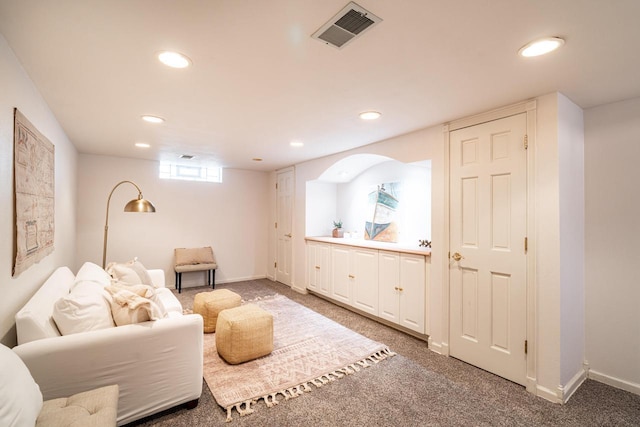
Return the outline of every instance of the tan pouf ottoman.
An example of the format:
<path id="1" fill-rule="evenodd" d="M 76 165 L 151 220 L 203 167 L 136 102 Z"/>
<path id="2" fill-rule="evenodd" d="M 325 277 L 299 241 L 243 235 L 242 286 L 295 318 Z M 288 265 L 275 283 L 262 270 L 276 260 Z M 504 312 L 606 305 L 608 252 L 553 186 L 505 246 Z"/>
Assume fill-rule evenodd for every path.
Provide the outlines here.
<path id="1" fill-rule="evenodd" d="M 238 294 L 226 289 L 220 289 L 212 291 L 199 293 L 195 295 L 194 301 L 193 312 L 199 314 L 203 317 L 204 333 L 212 333 L 216 331 L 216 325 L 219 314 L 222 310 L 240 306 L 241 302 L 241 298 Z"/>
<path id="2" fill-rule="evenodd" d="M 216 345 L 219 355 L 230 364 L 238 364 L 270 354 L 273 350 L 273 315 L 254 304 L 247 304 L 242 306 L 225 310 L 219 313 L 216 330 Z"/>

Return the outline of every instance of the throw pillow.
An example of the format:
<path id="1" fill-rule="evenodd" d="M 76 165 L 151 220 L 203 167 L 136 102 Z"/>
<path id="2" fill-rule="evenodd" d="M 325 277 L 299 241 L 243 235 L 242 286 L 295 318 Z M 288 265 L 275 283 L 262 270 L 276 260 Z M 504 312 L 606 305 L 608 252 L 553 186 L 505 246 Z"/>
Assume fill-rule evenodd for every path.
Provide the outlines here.
<path id="1" fill-rule="evenodd" d="M 75 286 L 73 290 L 67 295 L 59 299 L 54 305 L 52 316 L 55 323 L 62 335 L 66 335 L 94 330 L 115 327 L 108 301 L 109 296 L 105 291 L 103 286 L 97 283 L 89 281 L 83 281 Z"/>
<path id="2" fill-rule="evenodd" d="M 138 261 L 137 257 L 132 260 L 125 263 L 120 263 L 112 262 L 107 266 L 106 271 L 113 279 L 130 284 L 142 284 L 152 286 L 154 286 L 146 269 L 142 263 Z"/>
<path id="3" fill-rule="evenodd" d="M 36 384 L 27 367 L 17 354 L 13 352 L 10 348 L 0 344 L 0 403 L 0 425 L 5 426 L 17 427 L 26 426 L 34 426 L 43 405 L 43 397 L 38 385 Z"/>
<path id="4" fill-rule="evenodd" d="M 103 287 L 109 286 L 111 282 L 111 278 L 107 272 L 99 266 L 93 263 L 89 262 L 85 262 L 82 266 L 78 271 L 75 278 L 74 284 L 71 289 L 79 283 L 87 281 L 88 282 L 94 282 L 99 284 Z"/>
<path id="5" fill-rule="evenodd" d="M 130 287 L 114 286 L 110 286 L 105 289 L 111 294 L 111 310 L 113 318 L 117 326 L 146 322 L 150 320 L 157 320 L 164 317 L 164 314 L 158 305 L 150 299 L 142 296 L 140 294 L 130 290 Z M 147 287 L 146 291 L 139 289 L 135 289 L 140 293 L 144 292 L 145 295 L 152 290 Z M 138 285 L 131 288 L 138 288 Z"/>

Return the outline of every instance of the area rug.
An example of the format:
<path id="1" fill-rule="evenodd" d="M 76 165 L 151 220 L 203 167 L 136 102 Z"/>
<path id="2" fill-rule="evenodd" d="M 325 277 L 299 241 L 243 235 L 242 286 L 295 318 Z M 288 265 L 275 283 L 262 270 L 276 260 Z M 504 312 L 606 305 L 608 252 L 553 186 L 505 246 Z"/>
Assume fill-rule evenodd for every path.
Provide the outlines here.
<path id="1" fill-rule="evenodd" d="M 254 412 L 255 405 L 261 400 L 269 407 L 311 391 L 313 387 L 320 387 L 332 381 L 357 372 L 394 355 L 385 345 L 371 340 L 281 295 L 250 301 L 272 314 L 274 318 L 274 350 L 270 355 L 237 365 L 229 365 L 218 355 L 215 344 L 215 334 L 204 334 L 204 378 L 217 403 L 227 411 L 227 422 L 231 421 L 233 409 L 243 416 Z"/>

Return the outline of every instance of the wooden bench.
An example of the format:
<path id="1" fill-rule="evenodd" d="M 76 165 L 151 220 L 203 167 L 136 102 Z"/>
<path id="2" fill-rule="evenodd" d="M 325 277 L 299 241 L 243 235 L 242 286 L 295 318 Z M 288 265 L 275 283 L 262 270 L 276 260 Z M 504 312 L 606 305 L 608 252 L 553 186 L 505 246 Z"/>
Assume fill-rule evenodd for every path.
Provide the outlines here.
<path id="1" fill-rule="evenodd" d="M 199 248 L 177 248 L 174 250 L 175 258 L 174 271 L 175 269 L 175 288 L 181 293 L 182 272 L 207 271 L 207 281 L 209 286 L 215 289 L 215 272 L 217 265 L 212 248 L 211 246 Z"/>

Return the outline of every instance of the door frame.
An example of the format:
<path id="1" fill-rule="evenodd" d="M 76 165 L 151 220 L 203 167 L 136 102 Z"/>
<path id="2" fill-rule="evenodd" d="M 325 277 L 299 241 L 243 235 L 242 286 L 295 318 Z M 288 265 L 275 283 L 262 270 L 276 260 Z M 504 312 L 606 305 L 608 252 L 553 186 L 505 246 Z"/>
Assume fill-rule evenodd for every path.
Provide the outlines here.
<path id="1" fill-rule="evenodd" d="M 535 98 L 515 104 L 487 112 L 453 121 L 443 125 L 445 186 L 444 221 L 444 237 L 443 252 L 450 253 L 450 132 L 460 129 L 508 117 L 526 112 L 526 127 L 528 147 L 527 152 L 527 213 L 526 224 L 528 243 L 528 247 L 526 259 L 526 338 L 528 343 L 526 366 L 526 390 L 537 395 L 537 291 L 536 268 L 535 191 L 535 165 L 537 102 Z M 450 280 L 449 269 L 450 257 L 443 257 L 442 310 L 442 331 L 443 341 L 440 349 L 442 354 L 449 356 L 450 328 Z"/>
<path id="2" fill-rule="evenodd" d="M 295 166 L 291 166 L 281 169 L 275 171 L 275 223 L 278 223 L 279 213 L 279 206 L 278 202 L 279 194 L 279 190 L 277 186 L 278 182 L 278 175 L 282 173 L 291 173 L 292 178 L 291 199 L 291 204 L 290 208 L 291 212 L 291 231 L 292 235 L 295 228 Z M 293 288 L 294 286 L 295 252 L 293 249 L 293 237 L 291 237 L 290 270 L 290 283 L 287 285 Z M 278 254 L 279 254 L 278 247 L 279 241 L 277 227 L 275 228 L 275 241 L 274 254 L 275 262 L 279 263 Z M 278 281 L 278 268 L 274 266 L 274 271 L 273 275 L 274 281 Z"/>

